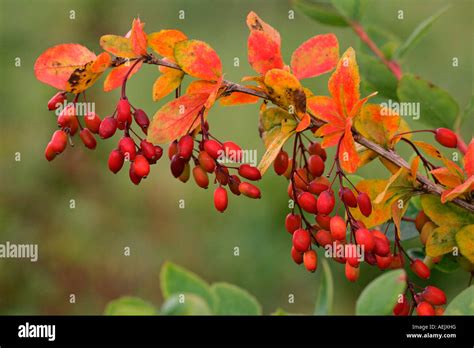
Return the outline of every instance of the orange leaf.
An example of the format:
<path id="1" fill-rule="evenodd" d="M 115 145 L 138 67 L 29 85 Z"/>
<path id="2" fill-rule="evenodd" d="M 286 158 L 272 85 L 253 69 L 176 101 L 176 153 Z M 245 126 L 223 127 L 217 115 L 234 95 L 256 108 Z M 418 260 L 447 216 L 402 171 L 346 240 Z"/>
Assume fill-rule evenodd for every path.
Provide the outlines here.
<path id="1" fill-rule="evenodd" d="M 362 107 L 360 113 L 355 117 L 354 124 L 355 128 L 364 136 L 372 140 L 381 145 L 385 145 L 389 144 L 390 140 L 396 133 L 400 124 L 400 117 L 397 115 L 390 116 L 382 114 L 382 107 L 378 104 L 367 104 Z"/>
<path id="2" fill-rule="evenodd" d="M 353 137 L 352 135 L 350 121 L 346 126 L 346 130 L 342 139 L 339 151 L 339 159 L 342 169 L 349 173 L 354 173 L 359 166 L 360 161 Z"/>
<path id="3" fill-rule="evenodd" d="M 345 128 L 345 121 L 342 117 L 338 112 L 337 106 L 335 102 L 332 98 L 325 96 L 315 96 L 307 99 L 307 107 L 310 112 L 317 118 L 323 120 L 341 128 Z"/>
<path id="4" fill-rule="evenodd" d="M 411 164 L 410 169 L 411 178 L 414 182 L 416 179 L 416 177 L 418 170 L 420 158 L 419 156 L 416 156 L 413 160 Z"/>
<path id="5" fill-rule="evenodd" d="M 132 48 L 131 41 L 130 39 L 125 37 L 114 35 L 105 35 L 100 38 L 100 46 L 106 51 L 116 56 L 126 58 L 135 58 L 139 56 L 134 51 Z"/>
<path id="6" fill-rule="evenodd" d="M 173 91 L 178 88 L 182 81 L 184 74 L 182 71 L 175 69 L 163 67 L 159 67 L 162 74 L 154 83 L 152 92 L 153 100 L 157 101 L 164 97 Z"/>
<path id="7" fill-rule="evenodd" d="M 308 78 L 320 75 L 333 69 L 337 64 L 339 56 L 339 47 L 337 37 L 333 34 L 316 35 L 305 42 L 294 51 L 291 60 L 291 68 L 295 76 L 299 79 Z"/>
<path id="8" fill-rule="evenodd" d="M 100 73 L 106 70 L 111 64 L 111 58 L 110 54 L 106 52 L 103 52 L 97 56 L 96 60 L 92 63 L 91 67 L 91 71 L 95 73 Z"/>
<path id="9" fill-rule="evenodd" d="M 464 158 L 464 167 L 468 177 L 473 176 L 474 174 L 474 137 L 469 144 Z"/>
<path id="10" fill-rule="evenodd" d="M 222 106 L 229 106 L 245 104 L 253 104 L 258 102 L 259 98 L 259 97 L 245 93 L 239 92 L 232 92 L 230 95 L 223 97 L 220 98 L 219 101 Z M 250 86 L 245 86 L 248 88 L 253 88 Z"/>
<path id="11" fill-rule="evenodd" d="M 188 74 L 199 79 L 215 81 L 219 79 L 222 74 L 222 64 L 220 59 L 216 52 L 206 43 L 198 40 L 186 40 L 175 43 L 174 54 L 177 64 Z"/>
<path id="12" fill-rule="evenodd" d="M 437 159 L 441 160 L 444 164 L 449 170 L 452 173 L 458 176 L 462 179 L 464 179 L 464 174 L 461 168 L 456 164 L 442 155 L 438 149 L 432 145 L 421 141 L 412 141 L 413 144 L 419 148 L 420 148 L 430 156 Z"/>
<path id="13" fill-rule="evenodd" d="M 121 86 L 128 71 L 130 70 L 131 66 L 130 64 L 124 64 L 117 67 L 111 70 L 111 71 L 107 77 L 104 82 L 104 91 L 108 92 L 116 88 Z M 142 62 L 138 62 L 129 75 L 128 79 L 136 73 L 142 66 Z"/>
<path id="14" fill-rule="evenodd" d="M 174 47 L 176 43 L 182 41 L 187 40 L 187 36 L 179 30 L 161 30 L 161 31 L 149 34 L 148 37 L 148 45 L 155 51 L 162 56 L 170 58 L 174 58 Z"/>
<path id="15" fill-rule="evenodd" d="M 215 82 L 202 80 L 195 80 L 190 83 L 186 91 L 186 94 L 196 94 L 205 93 L 209 94 L 212 93 L 215 88 Z"/>
<path id="16" fill-rule="evenodd" d="M 296 132 L 300 132 L 306 130 L 309 126 L 311 122 L 310 114 L 306 113 L 301 120 L 298 125 L 296 129 Z"/>
<path id="17" fill-rule="evenodd" d="M 135 53 L 140 56 L 143 56 L 147 54 L 147 37 L 143 29 L 143 26 L 139 18 L 133 20 L 131 34 L 130 39 L 132 48 Z"/>
<path id="18" fill-rule="evenodd" d="M 263 75 L 273 68 L 282 69 L 284 65 L 279 44 L 272 40 L 270 35 L 262 31 L 251 31 L 248 40 L 248 59 L 250 64 L 255 71 Z"/>
<path id="19" fill-rule="evenodd" d="M 174 140 L 186 134 L 194 129 L 200 124 L 199 113 L 202 109 L 209 95 L 205 93 L 200 94 L 186 94 L 164 105 L 156 112 L 148 129 L 148 141 L 156 144 L 159 143 L 166 143 Z"/>
<path id="20" fill-rule="evenodd" d="M 279 47 L 281 44 L 281 40 L 279 32 L 261 19 L 255 12 L 251 11 L 248 15 L 246 21 L 248 27 L 250 31 L 260 31 L 265 33 L 268 34 L 272 41 L 275 42 Z"/>
<path id="21" fill-rule="evenodd" d="M 299 80 L 293 75 L 287 71 L 282 69 L 273 69 L 268 71 L 265 75 L 264 83 L 269 97 L 272 102 L 289 112 L 298 115 L 301 119 L 306 112 L 306 96 Z"/>
<path id="22" fill-rule="evenodd" d="M 360 99 L 359 87 L 360 81 L 359 71 L 355 56 L 355 51 L 350 46 L 346 51 L 338 62 L 336 70 L 332 75 L 328 83 L 328 88 L 338 107 L 339 113 L 345 116 L 349 116 L 354 106 Z"/>
<path id="23" fill-rule="evenodd" d="M 449 188 L 453 188 L 463 183 L 460 177 L 454 174 L 446 168 L 445 167 L 441 167 L 433 170 L 429 173 L 433 174 L 440 183 Z"/>
<path id="24" fill-rule="evenodd" d="M 447 190 L 442 193 L 441 198 L 441 202 L 443 203 L 447 203 L 445 202 L 450 201 L 466 192 L 472 192 L 474 189 L 474 176 L 470 176 L 465 182 L 458 186 L 453 189 Z"/>
<path id="25" fill-rule="evenodd" d="M 214 84 L 213 88 L 209 94 L 207 101 L 206 99 L 205 107 L 206 109 L 210 109 L 214 103 L 218 95 L 219 90 L 222 85 L 223 77 L 221 76 L 218 81 Z"/>
<path id="26" fill-rule="evenodd" d="M 94 62 L 90 62 L 85 65 L 75 70 L 74 71 L 69 78 L 66 84 L 65 90 L 74 94 L 78 94 L 81 93 L 90 87 L 99 79 L 103 72 L 94 72 L 92 69 Z"/>
<path id="27" fill-rule="evenodd" d="M 85 47 L 78 44 L 62 44 L 49 48 L 38 57 L 35 63 L 34 68 L 35 76 L 40 81 L 61 90 L 65 90 L 68 81 L 71 75 L 75 70 L 96 59 L 96 55 Z"/>

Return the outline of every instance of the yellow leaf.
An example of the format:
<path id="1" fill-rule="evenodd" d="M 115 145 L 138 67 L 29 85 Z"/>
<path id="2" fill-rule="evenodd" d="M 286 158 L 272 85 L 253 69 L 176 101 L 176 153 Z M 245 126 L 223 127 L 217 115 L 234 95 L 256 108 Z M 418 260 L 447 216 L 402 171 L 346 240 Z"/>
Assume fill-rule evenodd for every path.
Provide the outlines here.
<path id="1" fill-rule="evenodd" d="M 474 263 L 474 225 L 470 224 L 472 225 L 465 226 L 460 230 L 456 234 L 455 239 L 462 255 L 466 257 L 471 263 Z"/>
<path id="2" fill-rule="evenodd" d="M 372 202 L 372 213 L 367 217 L 361 214 L 360 210 L 356 207 L 357 208 L 350 208 L 351 213 L 355 219 L 360 220 L 365 224 L 367 228 L 379 225 L 385 222 L 391 218 L 391 210 L 389 205 L 384 201 L 378 204 L 373 202 L 375 198 L 387 185 L 387 180 L 375 179 L 369 179 L 360 181 L 356 184 L 356 188 L 360 191 L 367 193 Z"/>
<path id="3" fill-rule="evenodd" d="M 273 162 L 277 156 L 285 142 L 296 132 L 294 130 L 287 132 L 281 131 L 275 135 L 272 142 L 268 147 L 259 164 L 258 167 L 262 175 L 263 175 Z"/>
<path id="4" fill-rule="evenodd" d="M 431 257 L 436 257 L 451 252 L 456 245 L 455 236 L 456 232 L 458 231 L 458 227 L 448 226 L 442 226 L 433 230 L 428 237 L 426 244 L 426 254 Z"/>
<path id="5" fill-rule="evenodd" d="M 163 69 L 159 69 L 164 73 L 158 77 L 153 86 L 152 92 L 153 100 L 157 101 L 164 97 L 179 87 L 184 76 L 183 72 L 176 69 L 167 68 Z"/>

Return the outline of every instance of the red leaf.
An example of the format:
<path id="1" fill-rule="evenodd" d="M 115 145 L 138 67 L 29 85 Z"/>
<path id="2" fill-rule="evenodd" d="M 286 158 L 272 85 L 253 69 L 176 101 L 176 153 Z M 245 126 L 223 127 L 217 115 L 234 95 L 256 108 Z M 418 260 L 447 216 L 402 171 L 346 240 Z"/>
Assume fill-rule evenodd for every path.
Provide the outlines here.
<path id="1" fill-rule="evenodd" d="M 108 92 L 116 88 L 121 86 L 126 75 L 131 67 L 130 63 L 129 65 L 124 64 L 122 65 L 111 70 L 111 71 L 104 82 L 104 91 Z M 128 77 L 128 79 L 136 73 L 142 66 L 142 62 L 138 62 Z"/>
<path id="2" fill-rule="evenodd" d="M 34 68 L 35 76 L 40 81 L 61 90 L 65 90 L 69 78 L 75 70 L 96 59 L 96 55 L 85 47 L 78 44 L 62 44 L 49 48 L 38 57 L 35 63 Z"/>
<path id="3" fill-rule="evenodd" d="M 174 59 L 174 47 L 176 43 L 182 41 L 187 40 L 187 36 L 179 30 L 161 30 L 161 31 L 149 34 L 148 37 L 148 45 L 155 51 L 162 56 Z"/>
<path id="4" fill-rule="evenodd" d="M 294 75 L 299 79 L 314 77 L 334 69 L 337 64 L 339 56 L 339 47 L 337 37 L 333 34 L 326 34 L 322 35 L 318 35 L 308 40 L 298 47 L 294 52 L 291 59 L 291 67 Z"/>
<path id="5" fill-rule="evenodd" d="M 313 115 L 319 119 L 323 120 L 332 124 L 338 126 L 343 130 L 345 126 L 345 119 L 339 114 L 337 105 L 333 99 L 329 97 L 325 96 L 314 96 L 307 99 L 307 108 Z"/>
<path id="6" fill-rule="evenodd" d="M 250 31 L 260 31 L 268 34 L 272 41 L 276 43 L 279 48 L 281 44 L 281 40 L 279 32 L 261 19 L 255 12 L 251 11 L 248 15 L 246 21 L 248 27 Z"/>
<path id="7" fill-rule="evenodd" d="M 248 59 L 250 64 L 255 71 L 263 75 L 269 70 L 276 68 L 278 69 L 282 69 L 284 65 L 280 50 L 280 45 L 274 41 L 272 39 L 270 35 L 262 31 L 254 31 L 256 30 L 250 32 L 248 40 Z"/>
<path id="8" fill-rule="evenodd" d="M 462 182 L 461 178 L 457 175 L 453 174 L 449 169 L 444 167 L 441 167 L 430 171 L 430 173 L 434 175 L 438 180 L 440 183 L 449 188 L 453 188 L 461 184 Z"/>
<path id="9" fill-rule="evenodd" d="M 222 74 L 222 64 L 220 59 L 216 52 L 206 43 L 198 40 L 184 40 L 176 43 L 174 50 L 175 59 L 178 65 L 188 74 L 194 77 L 206 80 L 210 80 L 214 81 L 219 79 Z"/>
<path id="10" fill-rule="evenodd" d="M 474 176 L 470 176 L 465 182 L 458 186 L 453 189 L 450 189 L 443 192 L 441 196 L 441 203 L 445 203 L 452 200 L 457 197 L 466 192 L 472 192 L 474 188 Z"/>
<path id="11" fill-rule="evenodd" d="M 133 20 L 131 34 L 130 39 L 132 48 L 134 52 L 138 55 L 142 56 L 147 54 L 147 37 L 143 29 L 143 25 L 141 23 L 139 18 Z"/>
<path id="12" fill-rule="evenodd" d="M 474 174 L 474 138 L 473 138 L 468 146 L 464 159 L 464 167 L 468 177 L 473 176 Z"/>

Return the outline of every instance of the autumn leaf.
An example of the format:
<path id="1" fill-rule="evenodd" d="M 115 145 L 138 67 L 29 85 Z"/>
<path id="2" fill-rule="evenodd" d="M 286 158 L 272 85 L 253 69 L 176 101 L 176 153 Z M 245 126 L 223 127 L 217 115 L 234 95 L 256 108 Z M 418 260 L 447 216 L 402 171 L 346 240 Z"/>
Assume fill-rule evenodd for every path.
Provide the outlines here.
<path id="1" fill-rule="evenodd" d="M 474 175 L 474 137 L 470 142 L 467 149 L 464 159 L 464 167 L 468 177 L 470 177 Z"/>
<path id="2" fill-rule="evenodd" d="M 472 225 L 465 226 L 456 233 L 455 238 L 460 250 L 461 254 L 467 258 L 472 263 L 474 263 L 474 225 L 470 224 Z"/>
<path id="3" fill-rule="evenodd" d="M 426 244 L 426 254 L 431 257 L 435 257 L 443 255 L 447 253 L 452 252 L 453 248 L 456 247 L 456 243 L 455 236 L 458 231 L 458 227 L 454 226 L 440 226 L 433 230 L 428 237 Z"/>
<path id="4" fill-rule="evenodd" d="M 160 66 L 159 70 L 163 74 L 158 77 L 153 86 L 152 92 L 153 100 L 157 101 L 161 99 L 179 87 L 185 74 L 181 70 Z"/>
<path id="5" fill-rule="evenodd" d="M 259 170 L 262 176 L 272 164 L 275 159 L 280 151 L 282 147 L 285 143 L 295 132 L 294 130 L 287 132 L 280 132 L 274 137 L 272 142 L 267 149 L 260 162 L 258 166 Z"/>
<path id="6" fill-rule="evenodd" d="M 131 68 L 131 64 L 123 64 L 123 65 L 113 68 L 109 74 L 106 78 L 104 82 L 104 91 L 108 92 L 122 85 L 124 79 L 128 72 Z M 127 78 L 130 79 L 141 67 L 143 62 L 139 61 L 135 66 Z"/>
<path id="7" fill-rule="evenodd" d="M 157 144 L 170 142 L 192 131 L 200 124 L 200 120 L 198 116 L 209 96 L 206 92 L 199 94 L 186 94 L 164 105 L 155 113 L 148 130 L 148 141 Z"/>
<path id="8" fill-rule="evenodd" d="M 474 189 L 474 176 L 471 176 L 464 182 L 458 186 L 452 189 L 446 190 L 442 193 L 441 198 L 441 203 L 445 203 L 452 200 L 457 197 L 465 193 L 472 192 Z"/>
<path id="9" fill-rule="evenodd" d="M 257 72 L 263 75 L 272 69 L 282 69 L 284 66 L 283 60 L 281 55 L 280 46 L 274 41 L 271 38 L 267 33 L 260 31 L 251 31 L 248 38 L 248 60 L 253 69 Z"/>
<path id="10" fill-rule="evenodd" d="M 443 185 L 449 188 L 453 188 L 461 184 L 462 182 L 461 178 L 457 175 L 454 174 L 446 168 L 445 167 L 441 167 L 430 171 L 430 173 L 434 175 L 439 182 Z"/>
<path id="11" fill-rule="evenodd" d="M 96 73 L 92 71 L 93 62 L 89 62 L 84 66 L 75 70 L 71 75 L 68 81 L 67 81 L 65 90 L 72 93 L 77 94 L 81 93 L 91 86 L 99 79 L 103 72 Z"/>
<path id="12" fill-rule="evenodd" d="M 185 34 L 178 30 L 160 30 L 162 31 L 152 33 L 148 35 L 148 44 L 153 50 L 159 54 L 164 57 L 171 58 L 174 60 L 174 47 L 177 42 L 183 41 L 188 39 Z"/>
<path id="13" fill-rule="evenodd" d="M 357 170 L 360 165 L 360 160 L 355 144 L 351 129 L 351 125 L 348 121 L 346 124 L 346 129 L 343 136 L 338 153 L 339 162 L 342 168 L 349 173 L 353 173 Z"/>
<path id="14" fill-rule="evenodd" d="M 432 145 L 425 142 L 419 141 L 411 141 L 415 146 L 423 151 L 431 157 L 435 158 L 442 161 L 444 165 L 448 168 L 451 173 L 458 176 L 462 179 L 464 178 L 464 174 L 461 168 L 456 164 L 452 161 L 443 156 L 438 149 Z"/>
<path id="15" fill-rule="evenodd" d="M 220 59 L 216 52 L 206 43 L 198 40 L 184 40 L 176 43 L 174 49 L 174 56 L 177 63 L 187 74 L 200 79 L 215 81 L 221 77 L 222 73 L 222 64 Z"/>
<path id="16" fill-rule="evenodd" d="M 259 98 L 259 97 L 245 93 L 239 92 L 232 92 L 230 95 L 226 96 L 220 98 L 219 101 L 222 106 L 229 106 L 247 104 L 253 104 L 258 102 Z M 247 88 L 255 88 L 252 86 L 244 86 Z"/>
<path id="17" fill-rule="evenodd" d="M 131 33 L 130 38 L 131 45 L 134 52 L 136 54 L 139 56 L 143 56 L 147 54 L 147 37 L 143 29 L 144 23 L 141 23 L 140 19 L 138 18 L 133 20 Z"/>
<path id="18" fill-rule="evenodd" d="M 306 112 L 306 96 L 299 80 L 289 72 L 282 69 L 272 69 L 265 74 L 264 83 L 269 97 L 272 102 L 286 110 L 291 114 L 295 114 L 302 118 Z"/>
<path id="19" fill-rule="evenodd" d="M 266 148 L 268 149 L 275 139 L 277 137 L 282 133 L 287 134 L 295 130 L 297 123 L 295 119 L 288 113 L 282 109 L 277 107 L 264 108 L 260 111 L 259 118 L 259 127 L 260 135 L 263 141 Z"/>
<path id="20" fill-rule="evenodd" d="M 457 206 L 449 202 L 444 204 L 440 202 L 439 196 L 431 195 L 421 195 L 421 204 L 424 212 L 436 225 L 441 226 L 445 225 L 460 226 L 471 224 L 474 224 L 474 214 L 465 213 L 467 212 L 462 208 Z"/>
<path id="21" fill-rule="evenodd" d="M 322 74 L 334 69 L 337 64 L 339 57 L 339 47 L 337 37 L 333 34 L 326 34 L 322 35 L 318 35 L 311 38 L 298 47 L 293 53 L 291 60 L 291 68 L 294 75 L 300 80 L 306 78 L 314 77 Z"/>
<path id="22" fill-rule="evenodd" d="M 49 48 L 38 57 L 34 66 L 35 77 L 40 81 L 61 90 L 66 90 L 68 81 L 72 73 L 77 69 L 83 68 L 86 64 L 95 60 L 96 59 L 96 55 L 85 47 L 78 44 L 62 44 Z"/>
<path id="23" fill-rule="evenodd" d="M 110 67 L 111 63 L 111 58 L 110 54 L 106 52 L 101 52 L 103 53 L 99 54 L 91 66 L 91 71 L 94 73 L 101 73 L 105 71 L 106 69 Z"/>
<path id="24" fill-rule="evenodd" d="M 279 32 L 261 19 L 255 12 L 251 11 L 247 16 L 246 22 L 248 27 L 250 31 L 260 31 L 265 33 L 272 39 L 270 40 L 274 41 L 279 47 L 281 43 L 281 40 Z"/>
<path id="25" fill-rule="evenodd" d="M 400 117 L 396 114 L 385 115 L 385 110 L 378 104 L 366 104 L 362 106 L 359 114 L 354 118 L 354 126 L 359 133 L 380 145 L 385 146 L 389 144 L 392 137 L 397 133 L 400 123 Z"/>
<path id="26" fill-rule="evenodd" d="M 106 51 L 118 57 L 129 58 L 137 58 L 139 55 L 136 54 L 132 47 L 131 40 L 128 38 L 122 36 L 112 35 L 105 35 L 100 38 L 100 46 Z"/>

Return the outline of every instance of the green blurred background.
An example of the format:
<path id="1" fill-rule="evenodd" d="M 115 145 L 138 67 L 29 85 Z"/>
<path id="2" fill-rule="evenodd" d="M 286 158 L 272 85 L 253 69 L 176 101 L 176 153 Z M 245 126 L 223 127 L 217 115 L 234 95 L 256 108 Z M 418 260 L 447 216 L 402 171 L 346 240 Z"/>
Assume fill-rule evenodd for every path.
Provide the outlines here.
<path id="1" fill-rule="evenodd" d="M 157 304 L 161 303 L 158 273 L 164 260 L 170 260 L 195 272 L 210 281 L 227 281 L 247 289 L 259 299 L 266 314 L 280 306 L 292 313 L 311 313 L 320 277 L 319 271 L 312 275 L 294 264 L 289 255 L 291 239 L 283 224 L 287 209 L 286 181 L 270 171 L 260 183 L 263 199 L 258 201 L 232 196 L 226 214 L 217 214 L 212 205 L 212 189 L 201 190 L 193 183 L 183 184 L 171 177 L 166 156 L 153 168 L 150 176 L 137 187 L 131 184 L 126 169 L 114 176 L 107 170 L 107 157 L 117 140 L 101 141 L 94 152 L 80 145 L 69 149 L 49 164 L 43 157 L 44 148 L 56 127 L 53 113 L 47 112 L 46 103 L 56 91 L 34 79 L 33 68 L 35 60 L 46 48 L 61 43 L 78 42 L 99 54 L 99 36 L 111 33 L 124 35 L 129 29 L 133 18 L 139 15 L 145 23 L 147 33 L 168 28 L 179 28 L 190 37 L 206 41 L 217 51 L 222 60 L 227 79 L 237 81 L 243 76 L 253 74 L 246 60 L 246 15 L 251 9 L 281 32 L 284 58 L 288 63 L 292 52 L 301 43 L 315 34 L 333 32 L 337 33 L 342 50 L 358 44 L 351 30 L 320 25 L 297 12 L 293 21 L 287 18 L 292 6 L 288 1 L 265 0 L 253 1 L 234 0 L 54 1 L 1 0 L 1 102 L 0 243 L 39 243 L 39 261 L 0 259 L 0 314 L 100 314 L 109 300 L 124 295 L 140 296 Z M 463 108 L 472 94 L 472 1 L 400 1 L 370 1 L 364 20 L 390 31 L 402 39 L 406 38 L 416 25 L 449 2 L 453 5 L 439 20 L 418 46 L 408 54 L 402 68 L 420 75 L 450 92 Z M 257 149 L 260 158 L 264 151 L 257 130 L 257 105 L 227 108 L 215 107 L 209 116 L 212 132 L 221 139 L 235 141 L 248 149 Z M 381 273 L 377 270 L 362 265 L 361 279 L 354 285 L 344 279 L 343 265 L 332 264 L 335 283 L 335 314 L 353 314 L 355 301 L 366 283 Z M 157 68 L 146 66 L 128 84 L 128 95 L 133 104 L 141 107 L 152 116 L 162 103 L 156 104 L 151 100 L 151 87 L 158 74 Z M 102 117 L 112 112 L 119 97 L 118 89 L 107 94 L 102 91 L 102 80 L 87 92 L 96 101 L 96 112 Z M 435 271 L 431 282 L 442 285 L 450 298 L 467 285 L 468 275 L 459 271 L 448 275 Z M 317 94 L 327 94 L 327 75 L 303 82 Z M 387 171 L 374 162 L 360 171 L 363 176 L 387 176 Z M 463 128 L 465 138 L 472 136 L 472 119 Z M 460 66 L 454 69 L 450 63 L 453 56 L 459 57 Z M 233 67 L 233 57 L 240 57 L 241 67 Z M 404 9 L 405 20 L 397 20 L 397 12 Z M 69 294 L 76 294 L 76 304 L 69 304 Z M 288 304 L 288 294 L 295 294 L 295 304 Z M 125 246 L 131 247 L 131 256 L 123 256 Z M 178 20 L 179 10 L 185 10 L 185 20 Z M 179 199 L 185 199 L 185 210 L 178 207 Z M 21 67 L 14 67 L 15 57 L 21 58 Z M 70 199 L 76 200 L 76 209 L 69 209 Z M 240 247 L 240 256 L 232 255 L 235 246 Z M 21 161 L 15 161 L 15 152 L 21 152 Z M 71 10 L 75 10 L 75 20 L 68 19 Z"/>

